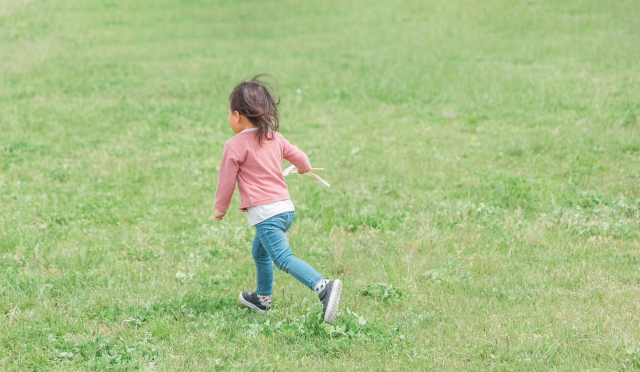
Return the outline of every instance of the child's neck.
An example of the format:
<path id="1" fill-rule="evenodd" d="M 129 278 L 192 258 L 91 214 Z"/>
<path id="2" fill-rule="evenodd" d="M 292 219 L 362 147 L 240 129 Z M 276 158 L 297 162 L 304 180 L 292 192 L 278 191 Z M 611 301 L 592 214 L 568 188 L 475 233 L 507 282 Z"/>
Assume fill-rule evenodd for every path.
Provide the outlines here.
<path id="1" fill-rule="evenodd" d="M 241 115 L 239 119 L 235 123 L 235 125 L 232 125 L 233 130 L 237 133 L 239 133 L 246 129 L 247 129 L 257 128 L 248 118 L 242 115 Z"/>

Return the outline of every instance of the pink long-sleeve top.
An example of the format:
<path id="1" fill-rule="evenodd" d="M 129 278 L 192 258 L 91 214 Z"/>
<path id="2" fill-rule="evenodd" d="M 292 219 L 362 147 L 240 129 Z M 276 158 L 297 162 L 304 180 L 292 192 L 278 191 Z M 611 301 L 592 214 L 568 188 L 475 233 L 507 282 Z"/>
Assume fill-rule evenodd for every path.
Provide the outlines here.
<path id="1" fill-rule="evenodd" d="M 290 143 L 279 132 L 271 132 L 273 140 L 264 140 L 260 145 L 254 130 L 245 130 L 232 137 L 225 143 L 217 183 L 214 206 L 218 211 L 227 211 L 230 203 L 236 183 L 237 183 L 241 199 L 240 209 L 289 199 L 288 189 L 282 174 L 282 165 L 283 157 L 302 171 L 309 171 L 311 167 L 310 161 L 305 153 Z"/>

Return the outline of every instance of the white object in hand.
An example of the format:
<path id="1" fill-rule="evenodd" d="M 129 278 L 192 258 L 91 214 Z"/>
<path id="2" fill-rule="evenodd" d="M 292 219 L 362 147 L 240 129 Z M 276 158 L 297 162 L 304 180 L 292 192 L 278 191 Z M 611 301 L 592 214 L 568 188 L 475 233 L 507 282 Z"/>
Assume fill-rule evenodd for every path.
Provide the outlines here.
<path id="1" fill-rule="evenodd" d="M 292 173 L 298 173 L 298 168 L 293 165 L 290 166 L 283 170 L 283 176 L 286 176 Z M 327 186 L 328 187 L 330 187 L 330 184 L 317 175 L 313 173 L 309 172 L 305 173 L 304 174 L 306 175 L 316 179 Z M 323 168 L 311 168 L 311 170 L 323 170 Z"/>

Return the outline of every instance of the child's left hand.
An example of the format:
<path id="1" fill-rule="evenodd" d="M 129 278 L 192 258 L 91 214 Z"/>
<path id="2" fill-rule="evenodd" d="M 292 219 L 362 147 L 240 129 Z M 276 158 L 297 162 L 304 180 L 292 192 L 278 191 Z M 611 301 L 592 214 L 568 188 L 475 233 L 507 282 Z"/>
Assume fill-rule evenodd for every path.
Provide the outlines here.
<path id="1" fill-rule="evenodd" d="M 226 211 L 220 211 L 216 209 L 213 216 L 215 220 L 222 220 L 226 213 Z"/>

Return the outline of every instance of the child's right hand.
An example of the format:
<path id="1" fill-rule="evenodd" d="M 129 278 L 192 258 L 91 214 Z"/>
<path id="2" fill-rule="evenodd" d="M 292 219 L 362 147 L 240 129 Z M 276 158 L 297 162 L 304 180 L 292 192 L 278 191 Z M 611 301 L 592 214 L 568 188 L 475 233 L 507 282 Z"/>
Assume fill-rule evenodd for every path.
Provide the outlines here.
<path id="1" fill-rule="evenodd" d="M 216 221 L 222 220 L 226 213 L 226 211 L 220 211 L 216 209 L 214 212 L 214 220 L 218 220 Z"/>

